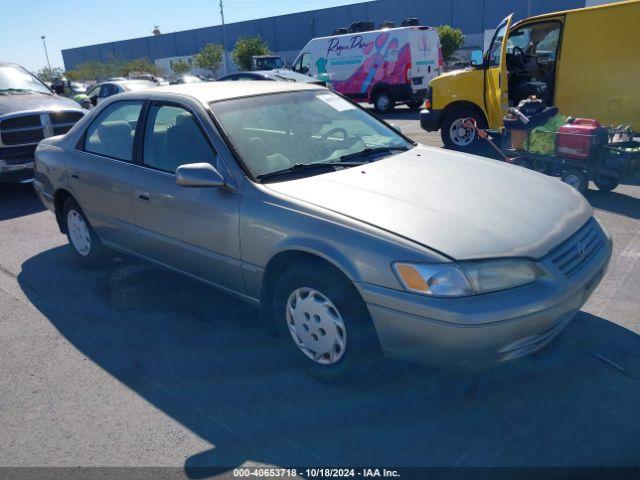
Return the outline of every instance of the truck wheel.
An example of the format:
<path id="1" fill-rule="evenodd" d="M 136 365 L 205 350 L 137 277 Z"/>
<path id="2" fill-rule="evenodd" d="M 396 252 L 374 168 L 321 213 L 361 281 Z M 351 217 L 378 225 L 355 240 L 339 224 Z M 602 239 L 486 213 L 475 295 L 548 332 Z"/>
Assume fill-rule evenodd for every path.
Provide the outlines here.
<path id="1" fill-rule="evenodd" d="M 581 170 L 575 169 L 569 169 L 562 172 L 561 179 L 563 182 L 574 188 L 583 194 L 587 191 L 588 187 L 588 181 L 586 175 Z"/>
<path id="2" fill-rule="evenodd" d="M 597 172 L 594 178 L 594 182 L 598 189 L 602 191 L 606 191 L 608 192 L 614 190 L 618 186 L 620 182 L 619 178 L 608 176 L 598 173 Z"/>
<path id="3" fill-rule="evenodd" d="M 478 128 L 487 128 L 487 123 L 483 115 L 477 111 L 470 108 L 469 107 L 456 107 L 447 113 L 441 126 L 441 137 L 445 147 L 451 149 L 469 153 L 477 150 L 480 142 L 474 129 L 467 128 L 464 124 L 467 119 L 474 119 Z"/>
<path id="4" fill-rule="evenodd" d="M 373 104 L 376 111 L 380 113 L 386 113 L 390 112 L 394 109 L 395 103 L 393 98 L 389 91 L 381 89 L 377 91 L 374 95 L 373 100 Z"/>

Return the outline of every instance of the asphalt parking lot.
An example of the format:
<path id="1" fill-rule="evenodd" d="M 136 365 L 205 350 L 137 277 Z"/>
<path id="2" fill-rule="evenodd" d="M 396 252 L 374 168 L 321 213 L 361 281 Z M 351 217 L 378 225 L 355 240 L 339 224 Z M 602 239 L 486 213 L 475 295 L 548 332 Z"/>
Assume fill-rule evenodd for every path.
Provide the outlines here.
<path id="1" fill-rule="evenodd" d="M 115 259 L 109 267 L 86 271 L 76 263 L 50 212 L 44 210 L 29 185 L 0 186 L 0 466 L 171 466 L 192 476 L 190 467 L 251 465 L 366 466 L 449 466 L 446 478 L 484 478 L 488 470 L 500 467 L 598 466 L 628 467 L 640 464 L 640 185 L 624 185 L 609 194 L 591 189 L 586 196 L 614 238 L 614 256 L 607 275 L 583 310 L 549 348 L 519 362 L 477 373 L 460 373 L 387 361 L 360 383 L 348 386 L 329 386 L 316 382 L 293 366 L 280 341 L 259 329 L 256 311 L 238 300 L 182 277 L 130 259 Z M 440 147 L 439 135 L 421 131 L 414 113 L 401 109 L 387 116 L 410 137 Z"/>

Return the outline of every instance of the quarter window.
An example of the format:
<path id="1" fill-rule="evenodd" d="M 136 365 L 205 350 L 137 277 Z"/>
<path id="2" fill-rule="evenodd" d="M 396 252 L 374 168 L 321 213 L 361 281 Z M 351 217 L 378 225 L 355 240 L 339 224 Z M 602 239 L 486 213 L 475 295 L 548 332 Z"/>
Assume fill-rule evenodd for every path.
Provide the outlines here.
<path id="1" fill-rule="evenodd" d="M 125 161 L 132 161 L 133 153 L 133 142 L 138 120 L 142 106 L 142 101 L 115 102 L 101 112 L 88 128 L 85 137 L 85 151 Z"/>
<path id="2" fill-rule="evenodd" d="M 169 105 L 151 105 L 145 135 L 143 154 L 143 163 L 147 166 L 167 172 L 173 173 L 180 165 L 205 162 L 216 166 L 216 158 L 198 125 L 190 112 L 183 108 Z"/>

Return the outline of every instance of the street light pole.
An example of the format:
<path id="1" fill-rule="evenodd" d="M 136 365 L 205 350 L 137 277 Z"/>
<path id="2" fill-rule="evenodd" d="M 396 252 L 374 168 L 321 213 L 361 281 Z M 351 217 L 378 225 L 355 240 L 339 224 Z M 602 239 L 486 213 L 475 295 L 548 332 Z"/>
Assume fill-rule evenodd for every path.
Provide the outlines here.
<path id="1" fill-rule="evenodd" d="M 48 67 L 50 75 L 53 76 L 53 74 L 50 63 L 48 55 L 48 53 L 46 45 L 46 38 L 43 34 L 41 37 L 41 38 L 43 42 L 44 49 Z"/>
<path id="2" fill-rule="evenodd" d="M 227 47 L 224 16 L 223 5 L 223 0 L 219 0 L 220 14 L 221 15 L 223 44 L 223 65 L 224 75 L 228 74 L 228 66 Z"/>

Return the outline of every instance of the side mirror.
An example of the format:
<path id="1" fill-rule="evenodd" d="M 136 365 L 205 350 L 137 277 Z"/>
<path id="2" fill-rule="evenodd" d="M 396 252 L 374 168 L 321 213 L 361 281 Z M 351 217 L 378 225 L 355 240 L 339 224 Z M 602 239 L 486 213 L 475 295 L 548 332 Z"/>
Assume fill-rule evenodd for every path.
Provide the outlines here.
<path id="1" fill-rule="evenodd" d="M 470 55 L 471 65 L 476 66 L 480 66 L 484 64 L 484 58 L 482 50 L 473 50 Z"/>
<path id="2" fill-rule="evenodd" d="M 393 123 L 389 123 L 390 126 L 399 133 L 402 133 L 402 129 L 399 124 Z"/>
<path id="3" fill-rule="evenodd" d="M 188 187 L 225 187 L 227 184 L 223 176 L 219 173 L 215 167 L 208 163 L 193 163 L 179 166 L 176 171 L 176 183 L 181 186 Z"/>

